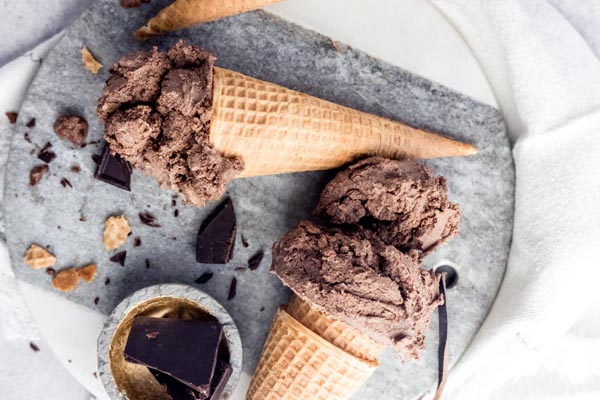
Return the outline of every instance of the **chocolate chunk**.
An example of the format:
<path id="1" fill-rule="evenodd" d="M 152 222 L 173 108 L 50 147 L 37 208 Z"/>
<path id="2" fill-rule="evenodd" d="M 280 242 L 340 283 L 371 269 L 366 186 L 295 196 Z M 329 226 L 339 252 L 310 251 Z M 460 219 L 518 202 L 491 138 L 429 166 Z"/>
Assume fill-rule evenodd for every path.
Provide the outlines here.
<path id="1" fill-rule="evenodd" d="M 121 251 L 110 257 L 110 261 L 116 263 L 121 264 L 119 265 L 124 266 L 126 257 L 126 251 Z"/>
<path id="2" fill-rule="evenodd" d="M 244 248 L 245 246 L 245 248 L 249 247 L 249 244 L 247 240 L 244 236 L 243 234 L 241 237 L 242 244 Z"/>
<path id="3" fill-rule="evenodd" d="M 81 170 L 81 168 L 77 165 L 72 165 L 70 169 L 71 171 L 71 172 L 75 173 L 79 173 Z"/>
<path id="4" fill-rule="evenodd" d="M 259 311 L 262 312 L 265 310 L 265 307 L 261 307 Z"/>
<path id="5" fill-rule="evenodd" d="M 30 342 L 30 344 L 29 344 L 31 349 L 35 352 L 39 352 L 40 351 L 39 347 L 35 344 L 36 343 Z"/>
<path id="6" fill-rule="evenodd" d="M 49 163 L 55 159 L 56 158 L 56 154 L 52 151 L 49 149 L 53 146 L 52 145 L 49 141 L 39 152 L 37 156 L 39 159 L 47 163 Z"/>
<path id="7" fill-rule="evenodd" d="M 18 117 L 18 113 L 10 111 L 11 112 L 6 112 L 5 114 L 9 121 L 9 123 L 14 124 L 16 123 Z"/>
<path id="8" fill-rule="evenodd" d="M 157 382 L 163 386 L 172 400 L 205 400 L 209 398 L 207 395 L 203 395 L 174 378 L 168 375 L 153 369 L 150 369 L 150 371 L 157 381 Z"/>
<path id="9" fill-rule="evenodd" d="M 134 240 L 134 247 L 138 247 L 141 246 L 142 242 L 141 243 L 141 238 L 139 237 L 135 237 Z"/>
<path id="10" fill-rule="evenodd" d="M 91 157 L 94 162 L 94 163 L 98 165 L 100 163 L 101 157 L 99 155 L 95 154 L 94 153 Z"/>
<path id="11" fill-rule="evenodd" d="M 97 162 L 94 158 L 98 165 L 94 175 L 95 178 L 124 190 L 130 191 L 131 171 L 131 167 L 128 162 L 124 160 L 118 155 L 112 155 L 109 148 L 105 147 L 99 160 Z"/>
<path id="12" fill-rule="evenodd" d="M 120 6 L 127 9 L 140 7 L 139 6 L 142 4 L 151 2 L 149 1 L 151 0 L 120 0 Z"/>
<path id="13" fill-rule="evenodd" d="M 94 300 L 94 304 L 96 305 L 100 304 L 99 303 L 100 298 L 98 297 L 97 296 Z"/>
<path id="14" fill-rule="evenodd" d="M 177 217 L 179 216 L 179 211 L 180 210 L 176 209 L 174 211 L 174 217 L 178 218 Z"/>
<path id="15" fill-rule="evenodd" d="M 227 300 L 231 300 L 232 299 L 236 296 L 237 280 L 234 276 L 230 284 L 228 296 Z"/>
<path id="16" fill-rule="evenodd" d="M 171 203 L 172 207 L 174 207 L 178 204 L 177 203 L 176 199 L 172 199 Z"/>
<path id="17" fill-rule="evenodd" d="M 161 227 L 161 225 L 155 222 L 155 216 L 148 212 L 143 212 L 139 214 L 140 221 L 144 224 L 151 227 L 157 228 Z"/>
<path id="18" fill-rule="evenodd" d="M 60 183 L 63 187 L 67 187 L 67 186 L 71 188 L 73 187 L 69 180 L 65 178 L 62 178 L 60 182 Z"/>
<path id="19" fill-rule="evenodd" d="M 226 264 L 231 258 L 234 246 L 236 230 L 236 219 L 233 205 L 229 197 L 206 219 L 200 228 L 197 239 L 197 254 L 196 258 L 198 263 Z"/>
<path id="20" fill-rule="evenodd" d="M 195 281 L 196 284 L 204 284 L 208 282 L 213 276 L 214 274 L 211 272 L 205 272 L 198 278 Z"/>
<path id="21" fill-rule="evenodd" d="M 211 390 L 210 399 L 215 400 L 220 399 L 224 391 L 226 385 L 232 373 L 232 369 L 230 365 L 219 359 L 218 359 L 214 374 L 213 379 L 211 383 Z"/>
<path id="22" fill-rule="evenodd" d="M 27 124 L 26 125 L 27 128 L 34 128 L 36 125 L 36 120 L 35 118 L 31 118 Z"/>
<path id="23" fill-rule="evenodd" d="M 218 351 L 222 336 L 222 326 L 216 321 L 206 321 L 181 320 L 139 316 L 134 319 L 131 327 L 124 354 L 127 361 L 140 364 L 152 369 L 169 375 L 184 384 L 198 391 L 202 395 L 207 397 L 210 393 L 212 380 L 215 370 Z M 148 339 L 147 334 L 153 332 L 160 332 L 154 339 Z"/>
<path id="24" fill-rule="evenodd" d="M 83 117 L 76 115 L 62 115 L 54 122 L 54 130 L 57 136 L 63 139 L 67 140 L 76 145 L 83 146 L 86 140 L 88 131 L 88 123 Z"/>
<path id="25" fill-rule="evenodd" d="M 256 270 L 259 266 L 263 258 L 264 254 L 265 253 L 261 250 L 260 250 L 256 253 L 249 259 L 248 264 L 248 268 L 251 270 Z"/>
<path id="26" fill-rule="evenodd" d="M 32 187 L 39 183 L 45 173 L 47 173 L 49 169 L 48 165 L 44 164 L 45 165 L 39 165 L 32 168 L 29 175 L 29 183 Z"/>

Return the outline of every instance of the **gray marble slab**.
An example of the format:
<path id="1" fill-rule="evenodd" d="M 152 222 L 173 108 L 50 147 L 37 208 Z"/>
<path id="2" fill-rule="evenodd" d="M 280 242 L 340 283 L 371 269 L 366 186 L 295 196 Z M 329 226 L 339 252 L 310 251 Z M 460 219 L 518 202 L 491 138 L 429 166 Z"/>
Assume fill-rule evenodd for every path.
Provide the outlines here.
<path id="1" fill-rule="evenodd" d="M 196 264 L 194 254 L 197 228 L 216 204 L 200 209 L 184 206 L 177 200 L 178 218 L 173 217 L 172 193 L 161 190 L 153 180 L 134 172 L 130 194 L 92 178 L 95 165 L 90 156 L 101 153 L 102 142 L 78 149 L 56 138 L 51 128 L 56 117 L 72 110 L 89 119 L 91 143 L 102 139 L 102 127 L 95 115 L 95 105 L 108 73 L 106 67 L 95 77 L 81 67 L 80 50 L 84 44 L 108 67 L 129 51 L 157 45 L 164 49 L 182 37 L 217 54 L 219 65 L 365 111 L 385 116 L 478 145 L 479 155 L 467 158 L 444 159 L 427 162 L 439 173 L 448 178 L 451 199 L 461 204 L 463 214 L 461 236 L 424 261 L 429 268 L 444 260 L 454 262 L 460 274 L 459 284 L 448 293 L 450 321 L 450 361 L 455 362 L 465 349 L 488 312 L 505 270 L 512 231 L 514 175 L 510 146 L 499 111 L 436 84 L 262 11 L 229 18 L 139 44 L 130 35 L 162 2 L 132 12 L 115 6 L 114 1 L 100 0 L 80 18 L 43 63 L 22 107 L 9 159 L 5 200 L 7 239 L 17 277 L 52 291 L 49 275 L 26 267 L 21 260 L 30 242 L 49 246 L 58 258 L 57 268 L 90 262 L 98 263 L 98 277 L 90 284 L 83 283 L 66 298 L 107 314 L 124 298 L 137 289 L 157 283 L 192 283 L 205 271 L 215 272 L 213 279 L 200 287 L 221 302 L 232 315 L 240 330 L 245 352 L 244 369 L 251 373 L 256 363 L 277 305 L 285 302 L 290 294 L 269 271 L 271 244 L 310 212 L 322 187 L 334 174 L 330 171 L 254 178 L 234 181 L 228 188 L 239 220 L 234 259 L 226 266 Z M 414 399 L 436 382 L 437 316 L 420 360 L 403 366 L 390 350 L 382 356 L 381 367 L 356 395 L 356 399 Z M 128 252 L 125 267 L 109 262 L 110 253 L 102 247 L 103 220 L 113 214 L 125 214 L 134 232 L 123 248 Z M 50 165 L 50 173 L 35 187 L 28 186 L 28 171 L 40 162 L 34 153 L 49 140 L 58 156 Z M 257 271 L 237 271 L 260 248 L 267 254 Z M 150 210 L 162 227 L 152 228 L 140 223 L 137 213 Z M 233 275 L 238 281 L 236 298 L 227 301 L 227 293 Z M 38 125 L 32 130 L 23 126 L 34 116 Z M 66 177 L 74 188 L 63 188 L 59 182 Z M 143 246 L 133 248 L 133 238 L 139 236 Z M 69 171 L 75 163 L 81 167 L 80 174 Z M 29 132 L 33 145 L 24 140 L 23 133 Z M 248 240 L 249 247 L 242 246 L 242 235 Z M 144 267 L 147 258 L 151 268 Z"/>

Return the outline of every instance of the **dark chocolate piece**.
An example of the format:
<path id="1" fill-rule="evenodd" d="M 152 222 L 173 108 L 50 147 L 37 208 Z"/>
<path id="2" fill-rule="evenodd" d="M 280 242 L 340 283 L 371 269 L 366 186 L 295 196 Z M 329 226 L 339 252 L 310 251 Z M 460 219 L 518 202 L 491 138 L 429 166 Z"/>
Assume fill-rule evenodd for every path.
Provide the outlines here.
<path id="1" fill-rule="evenodd" d="M 29 183 L 32 187 L 39 183 L 43 176 L 49 169 L 48 165 L 44 164 L 45 165 L 39 165 L 32 168 L 29 175 Z"/>
<path id="2" fill-rule="evenodd" d="M 213 379 L 211 383 L 211 389 L 210 400 L 216 400 L 220 399 L 224 391 L 226 385 L 232 373 L 232 369 L 230 365 L 219 359 L 218 358 Z"/>
<path id="3" fill-rule="evenodd" d="M 208 395 L 203 395 L 174 378 L 157 370 L 151 369 L 149 370 L 155 378 L 165 389 L 172 400 L 205 400 L 209 398 Z"/>
<path id="4" fill-rule="evenodd" d="M 35 352 L 39 352 L 40 351 L 39 347 L 35 344 L 36 343 L 30 342 L 30 344 L 29 344 L 31 349 Z"/>
<path id="5" fill-rule="evenodd" d="M 83 146 L 87 137 L 88 129 L 88 123 L 82 116 L 71 114 L 73 115 L 61 115 L 55 122 L 53 127 L 57 136 L 70 142 L 76 145 Z"/>
<path id="6" fill-rule="evenodd" d="M 99 160 L 97 168 L 94 175 L 95 178 L 124 190 L 130 191 L 131 171 L 131 167 L 128 162 L 124 160 L 118 155 L 112 155 L 109 148 L 105 147 Z"/>
<path id="7" fill-rule="evenodd" d="M 229 197 L 206 219 L 200 228 L 197 239 L 197 253 L 196 258 L 198 263 L 221 264 L 225 264 L 230 261 L 234 246 L 236 231 L 236 219 L 233 205 Z"/>
<path id="8" fill-rule="evenodd" d="M 178 218 L 177 217 L 179 216 L 179 211 L 180 210 L 176 209 L 174 211 L 174 217 Z"/>
<path id="9" fill-rule="evenodd" d="M 236 294 L 237 282 L 237 280 L 234 276 L 230 284 L 228 296 L 227 300 L 230 300 L 234 298 Z"/>
<path id="10" fill-rule="evenodd" d="M 134 319 L 131 328 L 125 349 L 125 357 L 128 361 L 140 364 L 166 374 L 174 378 L 205 396 L 210 394 L 211 384 L 215 369 L 218 351 L 222 336 L 222 327 L 218 322 L 210 321 L 178 320 L 174 319 L 139 316 Z M 153 332 L 160 332 L 155 338 L 148 338 L 147 334 Z"/>
<path id="11" fill-rule="evenodd" d="M 110 256 L 110 261 L 116 263 L 121 264 L 119 265 L 124 266 L 126 257 L 126 251 L 121 251 L 121 252 L 114 254 L 111 258 Z"/>
<path id="12" fill-rule="evenodd" d="M 150 263 L 149 259 L 145 259 L 145 265 L 146 269 L 149 269 L 150 267 Z"/>
<path id="13" fill-rule="evenodd" d="M 27 128 L 34 128 L 36 124 L 36 120 L 35 118 L 31 118 L 27 124 L 26 125 Z"/>
<path id="14" fill-rule="evenodd" d="M 5 114 L 9 121 L 9 123 L 14 124 L 16 123 L 18 117 L 18 113 L 10 111 L 8 112 L 5 113 Z"/>
<path id="15" fill-rule="evenodd" d="M 38 153 L 37 157 L 41 160 L 47 163 L 49 163 L 55 159 L 56 158 L 56 154 L 52 151 L 49 149 L 53 146 L 52 145 L 49 141 Z"/>
<path id="16" fill-rule="evenodd" d="M 161 225 L 155 222 L 155 218 L 154 215 L 148 212 L 143 212 L 138 214 L 141 222 L 146 225 L 152 227 L 157 228 L 161 227 Z"/>
<path id="17" fill-rule="evenodd" d="M 140 237 L 135 237 L 134 240 L 134 247 L 137 247 L 141 246 L 142 242 Z"/>
<path id="18" fill-rule="evenodd" d="M 214 274 L 211 272 L 205 272 L 198 278 L 195 281 L 196 284 L 204 284 L 208 282 L 213 276 Z"/>
<path id="19" fill-rule="evenodd" d="M 98 297 L 97 296 L 94 300 L 94 304 L 96 305 L 100 304 L 99 303 L 100 298 Z"/>
<path id="20" fill-rule="evenodd" d="M 63 187 L 67 187 L 67 186 L 71 188 L 73 187 L 69 180 L 65 178 L 62 178 L 60 182 L 60 183 Z"/>
<path id="21" fill-rule="evenodd" d="M 249 259 L 248 264 L 248 268 L 251 270 L 256 270 L 259 266 L 263 258 L 264 254 L 265 253 L 261 250 L 260 250 L 256 253 Z"/>
<path id="22" fill-rule="evenodd" d="M 111 278 L 107 277 L 104 283 L 105 285 L 109 285 L 110 283 L 110 279 Z"/>

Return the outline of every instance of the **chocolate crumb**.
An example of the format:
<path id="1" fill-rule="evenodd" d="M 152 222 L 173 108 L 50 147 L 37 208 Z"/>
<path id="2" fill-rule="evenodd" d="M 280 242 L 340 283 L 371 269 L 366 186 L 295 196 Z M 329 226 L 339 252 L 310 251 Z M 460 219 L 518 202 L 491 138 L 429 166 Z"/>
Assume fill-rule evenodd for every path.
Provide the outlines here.
<path id="1" fill-rule="evenodd" d="M 94 304 L 96 305 L 100 304 L 99 303 L 100 298 L 98 297 L 97 296 L 94 300 Z"/>
<path id="2" fill-rule="evenodd" d="M 124 266 L 126 257 L 126 251 L 122 251 L 118 253 L 117 253 L 111 257 L 110 256 L 110 261 L 116 263 L 121 264 L 119 265 Z"/>
<path id="3" fill-rule="evenodd" d="M 10 111 L 8 112 L 5 113 L 5 114 L 9 121 L 9 123 L 14 124 L 16 123 L 18 117 L 18 113 Z"/>
<path id="4" fill-rule="evenodd" d="M 180 210 L 176 209 L 174 211 L 174 217 L 178 217 L 179 215 L 179 211 Z"/>
<path id="5" fill-rule="evenodd" d="M 67 186 L 71 188 L 73 187 L 69 180 L 65 178 L 61 179 L 60 183 L 63 187 L 67 187 Z"/>
<path id="6" fill-rule="evenodd" d="M 259 311 L 262 312 L 265 310 L 265 307 L 261 307 Z"/>
<path id="7" fill-rule="evenodd" d="M 29 175 L 29 185 L 34 186 L 39 183 L 45 173 L 47 173 L 49 169 L 48 165 L 44 164 L 45 165 L 39 165 L 32 168 Z"/>
<path id="8" fill-rule="evenodd" d="M 134 247 L 138 247 L 141 246 L 142 242 L 141 243 L 141 238 L 139 237 L 135 237 L 134 242 Z"/>
<path id="9" fill-rule="evenodd" d="M 127 9 L 136 8 L 145 3 L 148 3 L 152 0 L 120 0 L 120 6 L 123 8 Z"/>
<path id="10" fill-rule="evenodd" d="M 149 339 L 156 339 L 158 336 L 160 332 L 156 331 L 154 332 L 150 332 L 146 334 L 146 337 Z"/>
<path id="11" fill-rule="evenodd" d="M 85 215 L 81 214 L 80 215 L 79 221 L 83 222 L 87 221 L 87 217 L 86 219 Z"/>
<path id="12" fill-rule="evenodd" d="M 234 298 L 236 294 L 237 283 L 237 279 L 234 277 L 233 276 L 229 289 L 229 291 L 227 300 L 230 300 Z"/>
<path id="13" fill-rule="evenodd" d="M 29 345 L 31 349 L 35 352 L 39 352 L 40 350 L 40 349 L 35 343 L 31 342 L 30 341 Z"/>
<path id="14" fill-rule="evenodd" d="M 146 225 L 152 227 L 156 228 L 161 227 L 161 225 L 155 222 L 155 218 L 151 213 L 147 212 L 143 212 L 138 214 L 141 222 Z"/>
<path id="15" fill-rule="evenodd" d="M 73 115 L 61 115 L 55 122 L 53 127 L 57 136 L 74 144 L 83 147 L 87 138 L 88 128 L 88 123 L 82 116 L 71 114 Z"/>
<path id="16" fill-rule="evenodd" d="M 32 143 L 31 139 L 28 132 L 25 132 L 24 135 L 24 140 L 29 143 Z"/>
<path id="17" fill-rule="evenodd" d="M 78 165 L 72 165 L 70 169 L 71 171 L 71 172 L 75 173 L 79 173 L 81 170 L 80 166 Z"/>
<path id="18" fill-rule="evenodd" d="M 171 203 L 172 207 L 175 207 L 177 204 L 176 200 L 174 199 L 173 198 Z"/>
<path id="19" fill-rule="evenodd" d="M 98 377 L 97 373 L 95 372 L 92 373 L 92 374 L 95 379 L 99 378 Z"/>
<path id="20" fill-rule="evenodd" d="M 214 274 L 211 272 L 205 272 L 198 278 L 194 281 L 197 284 L 204 284 L 208 282 L 213 276 Z"/>
<path id="21" fill-rule="evenodd" d="M 36 125 L 36 120 L 35 118 L 31 118 L 27 124 L 26 125 L 27 128 L 34 128 Z"/>
<path id="22" fill-rule="evenodd" d="M 54 276 L 56 274 L 56 270 L 53 268 L 50 267 L 46 268 L 46 273 L 51 276 Z"/>
<path id="23" fill-rule="evenodd" d="M 248 260 L 248 268 L 251 270 L 256 270 L 259 266 L 263 258 L 264 254 L 265 253 L 261 250 L 260 250 Z"/>
<path id="24" fill-rule="evenodd" d="M 145 265 L 146 269 L 149 269 L 150 267 L 150 263 L 149 259 L 145 259 Z"/>
<path id="25" fill-rule="evenodd" d="M 95 164 L 99 164 L 100 160 L 100 156 L 96 154 L 93 154 L 91 157 Z"/>
<path id="26" fill-rule="evenodd" d="M 41 160 L 47 163 L 49 163 L 55 159 L 56 158 L 56 154 L 52 151 L 49 149 L 53 146 L 52 145 L 49 141 L 38 153 L 37 157 Z"/>
<path id="27" fill-rule="evenodd" d="M 110 283 L 110 279 L 108 276 L 105 280 L 104 284 L 107 285 L 111 284 Z"/>
<path id="28" fill-rule="evenodd" d="M 241 239 L 243 247 L 245 247 L 245 248 L 249 247 L 249 244 L 247 240 L 244 236 L 245 235 L 241 235 Z"/>

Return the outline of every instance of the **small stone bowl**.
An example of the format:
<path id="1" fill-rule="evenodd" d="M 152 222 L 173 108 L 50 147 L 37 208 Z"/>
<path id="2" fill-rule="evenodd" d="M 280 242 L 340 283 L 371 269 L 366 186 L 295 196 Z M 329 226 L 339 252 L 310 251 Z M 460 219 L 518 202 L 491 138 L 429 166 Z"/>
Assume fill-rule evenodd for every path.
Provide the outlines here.
<path id="1" fill-rule="evenodd" d="M 165 390 L 152 376 L 146 367 L 124 361 L 124 350 L 132 321 L 138 315 L 161 317 L 166 316 L 179 319 L 191 319 L 204 320 L 214 318 L 222 325 L 226 343 L 222 343 L 220 354 L 229 354 L 229 363 L 232 368 L 232 374 L 225 387 L 222 399 L 228 399 L 236 388 L 242 369 L 243 350 L 239 332 L 233 320 L 224 307 L 209 295 L 193 287 L 179 284 L 160 284 L 136 291 L 121 302 L 106 320 L 97 341 L 99 374 L 104 387 L 110 399 L 160 400 L 169 398 Z"/>

